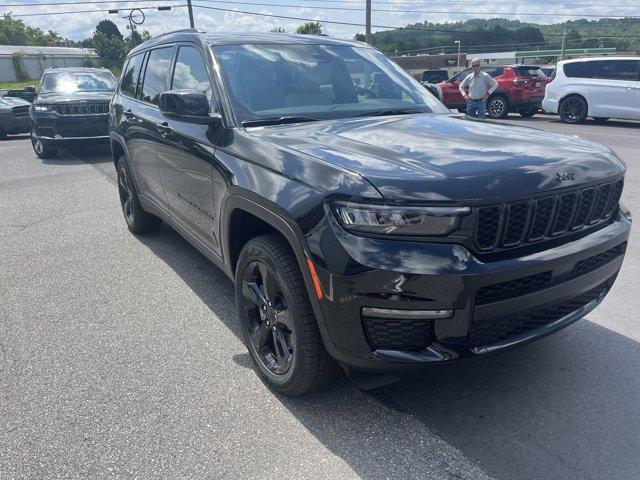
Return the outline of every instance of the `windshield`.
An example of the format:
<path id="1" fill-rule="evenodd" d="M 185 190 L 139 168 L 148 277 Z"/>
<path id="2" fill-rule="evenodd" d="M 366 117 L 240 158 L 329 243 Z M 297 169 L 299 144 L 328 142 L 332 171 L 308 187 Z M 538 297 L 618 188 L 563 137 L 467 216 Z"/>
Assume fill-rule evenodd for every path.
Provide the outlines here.
<path id="1" fill-rule="evenodd" d="M 116 81 L 113 75 L 108 71 L 97 71 L 95 72 L 67 72 L 45 73 L 40 88 L 40 93 L 54 93 L 93 92 L 110 92 L 115 91 L 116 85 Z"/>
<path id="2" fill-rule="evenodd" d="M 449 113 L 448 109 L 407 73 L 377 50 L 366 47 L 323 45 L 227 45 L 214 47 L 215 54 L 220 64 L 224 82 L 237 118 L 241 122 L 258 121 L 262 119 L 285 117 L 306 117 L 310 119 L 330 119 L 379 114 L 384 111 L 396 113 Z"/>

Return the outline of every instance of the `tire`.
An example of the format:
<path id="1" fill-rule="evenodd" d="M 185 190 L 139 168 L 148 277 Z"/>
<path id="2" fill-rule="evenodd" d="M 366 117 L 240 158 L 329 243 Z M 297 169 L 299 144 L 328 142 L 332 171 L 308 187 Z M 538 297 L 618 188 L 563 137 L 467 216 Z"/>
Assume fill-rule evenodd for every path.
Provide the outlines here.
<path id="1" fill-rule="evenodd" d="M 236 297 L 243 338 L 260 378 L 272 389 L 288 396 L 300 395 L 320 388 L 332 379 L 336 371 L 336 363 L 325 350 L 300 269 L 288 246 L 278 234 L 272 234 L 254 238 L 247 243 L 240 253 L 235 276 Z"/>
<path id="2" fill-rule="evenodd" d="M 571 124 L 581 123 L 587 117 L 588 107 L 586 100 L 580 96 L 572 95 L 562 100 L 559 105 L 558 111 L 561 121 Z"/>
<path id="3" fill-rule="evenodd" d="M 507 100 L 504 95 L 496 95 L 489 98 L 487 102 L 487 114 L 489 118 L 496 119 L 505 119 L 509 112 L 509 105 Z"/>
<path id="4" fill-rule="evenodd" d="M 1 128 L 0 129 L 0 141 L 8 139 L 7 138 L 7 132 Z"/>
<path id="5" fill-rule="evenodd" d="M 604 123 L 609 120 L 609 117 L 593 117 L 593 120 L 597 123 Z"/>
<path id="6" fill-rule="evenodd" d="M 128 229 L 135 234 L 143 234 L 158 231 L 163 221 L 158 217 L 143 210 L 141 206 L 133 180 L 132 174 L 125 156 L 121 156 L 117 163 L 117 176 L 118 190 L 122 209 Z"/>
<path id="7" fill-rule="evenodd" d="M 519 110 L 518 112 L 522 117 L 526 118 L 530 118 L 534 116 L 538 111 L 538 108 L 530 108 L 532 109 L 523 110 Z"/>
<path id="8" fill-rule="evenodd" d="M 462 107 L 461 107 L 457 109 L 459 113 L 466 114 L 466 108 Z"/>
<path id="9" fill-rule="evenodd" d="M 46 159 L 55 157 L 58 153 L 57 149 L 51 147 L 41 140 L 39 139 L 31 132 L 30 136 L 33 149 L 37 157 L 42 159 Z"/>

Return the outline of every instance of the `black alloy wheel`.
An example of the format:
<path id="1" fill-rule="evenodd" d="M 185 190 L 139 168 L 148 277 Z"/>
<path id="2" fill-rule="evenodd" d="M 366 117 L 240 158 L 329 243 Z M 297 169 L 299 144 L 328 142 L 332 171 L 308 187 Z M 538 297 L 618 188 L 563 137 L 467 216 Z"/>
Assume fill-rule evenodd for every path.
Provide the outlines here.
<path id="1" fill-rule="evenodd" d="M 502 119 L 506 117 L 509 112 L 508 108 L 508 103 L 505 97 L 501 95 L 497 95 L 488 99 L 487 110 L 488 116 L 493 119 Z"/>
<path id="2" fill-rule="evenodd" d="M 283 289 L 277 279 L 275 274 L 266 263 L 259 261 L 253 261 L 246 267 L 242 282 L 243 308 L 245 312 L 244 319 L 249 335 L 250 342 L 249 346 L 264 368 L 275 375 L 285 375 L 292 366 L 295 343 L 293 332 L 294 326 L 291 314 L 284 297 Z"/>
<path id="3" fill-rule="evenodd" d="M 563 122 L 574 124 L 582 122 L 586 118 L 588 111 L 588 107 L 586 102 L 582 97 L 576 96 L 571 96 L 561 101 L 559 108 L 559 116 Z"/>
<path id="4" fill-rule="evenodd" d="M 142 207 L 139 200 L 131 172 L 125 156 L 121 156 L 117 163 L 117 181 L 118 191 L 122 209 L 128 229 L 133 233 L 138 234 L 142 234 L 152 232 L 158 230 L 162 224 L 162 220 L 158 217 L 145 211 Z"/>
<path id="5" fill-rule="evenodd" d="M 261 379 L 271 388 L 285 395 L 300 395 L 319 388 L 329 382 L 337 372 L 337 364 L 327 353 L 322 340 L 299 265 L 287 242 L 277 233 L 252 238 L 240 252 L 235 275 L 235 290 L 243 339 Z"/>
<path id="6" fill-rule="evenodd" d="M 133 202 L 133 189 L 130 182 L 126 167 L 122 164 L 118 170 L 118 188 L 122 209 L 128 226 L 130 226 L 134 223 Z"/>
<path id="7" fill-rule="evenodd" d="M 37 157 L 43 159 L 51 158 L 57 156 L 57 150 L 47 146 L 43 141 L 34 135 L 33 130 L 30 137 L 33 149 Z"/>

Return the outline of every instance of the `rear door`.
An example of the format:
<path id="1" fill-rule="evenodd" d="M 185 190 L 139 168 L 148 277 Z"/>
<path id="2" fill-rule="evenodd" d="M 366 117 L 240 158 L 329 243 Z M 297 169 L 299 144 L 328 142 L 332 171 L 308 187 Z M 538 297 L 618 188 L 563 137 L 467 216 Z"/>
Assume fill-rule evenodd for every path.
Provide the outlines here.
<path id="1" fill-rule="evenodd" d="M 159 169 L 163 186 L 172 216 L 218 253 L 220 253 L 214 213 L 214 194 L 224 192 L 226 185 L 225 179 L 215 162 L 215 149 L 213 145 L 217 134 L 211 126 L 192 123 L 160 114 L 161 139 L 157 148 Z M 194 44 L 179 44 L 171 76 L 169 90 L 197 90 L 202 92 L 209 98 L 211 111 L 216 110 L 218 105 L 203 52 Z"/>
<path id="2" fill-rule="evenodd" d="M 129 109 L 124 111 L 124 115 L 129 115 L 135 136 L 136 147 L 132 156 L 130 152 L 130 160 L 138 186 L 143 194 L 149 197 L 161 206 L 165 206 L 166 200 L 162 187 L 157 163 L 156 146 L 161 141 L 158 123 L 159 110 L 158 106 L 160 93 L 168 89 L 168 79 L 174 46 L 157 48 L 149 51 L 145 59 L 145 67 L 141 74 L 140 84 L 136 96 L 136 104 Z"/>
<path id="3" fill-rule="evenodd" d="M 636 101 L 638 81 L 638 73 L 640 66 L 640 61 L 631 59 L 612 59 L 588 62 L 592 68 L 592 77 L 589 87 L 589 96 L 588 100 L 590 116 L 633 119 L 638 117 L 638 112 L 634 106 Z"/>

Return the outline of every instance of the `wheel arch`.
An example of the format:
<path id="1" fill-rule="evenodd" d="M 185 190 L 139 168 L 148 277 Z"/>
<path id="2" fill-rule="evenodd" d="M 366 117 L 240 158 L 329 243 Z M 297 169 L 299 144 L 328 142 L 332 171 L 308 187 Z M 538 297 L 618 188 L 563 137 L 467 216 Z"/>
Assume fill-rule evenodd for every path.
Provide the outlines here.
<path id="1" fill-rule="evenodd" d="M 236 188 L 224 201 L 221 217 L 221 243 L 226 266 L 231 277 L 234 278 L 239 255 L 246 242 L 258 235 L 271 233 L 275 233 L 281 236 L 292 251 L 300 269 L 325 346 L 330 353 L 335 357 L 335 349 L 324 320 L 318 297 L 315 293 L 315 285 L 307 262 L 311 257 L 304 235 L 298 226 L 286 211 L 272 202 L 243 189 Z M 255 222 L 251 228 L 243 228 L 247 220 Z"/>

